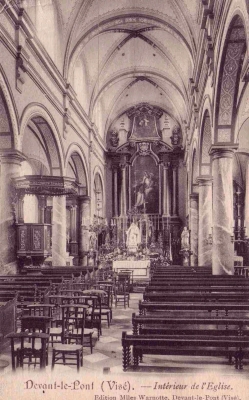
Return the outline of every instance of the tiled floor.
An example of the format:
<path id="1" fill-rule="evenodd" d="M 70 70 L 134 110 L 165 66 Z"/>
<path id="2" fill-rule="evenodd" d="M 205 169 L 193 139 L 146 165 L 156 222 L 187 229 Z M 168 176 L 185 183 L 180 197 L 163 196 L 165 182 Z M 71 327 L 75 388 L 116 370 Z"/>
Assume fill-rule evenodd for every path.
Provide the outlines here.
<path id="1" fill-rule="evenodd" d="M 89 348 L 84 348 L 84 364 L 82 370 L 88 372 L 106 371 L 107 372 L 130 375 L 135 372 L 129 372 L 123 373 L 122 368 L 122 351 L 121 340 L 122 330 L 132 334 L 131 317 L 133 312 L 138 312 L 138 301 L 142 298 L 142 294 L 135 293 L 131 295 L 130 307 L 125 309 L 121 307 L 113 308 L 113 319 L 110 327 L 108 328 L 107 323 L 103 322 L 103 334 L 96 343 L 92 355 Z M 224 358 L 202 357 L 160 356 L 145 356 L 138 373 L 148 373 L 189 374 L 212 371 L 218 373 L 248 375 L 249 371 L 249 366 L 245 362 L 244 371 L 236 371 L 233 366 L 229 366 Z M 9 366 L 4 370 L 4 374 L 11 374 L 10 349 L 1 354 L 0 359 L 9 361 Z M 68 371 L 72 372 L 72 368 L 76 371 L 76 366 L 71 366 L 55 365 L 55 372 Z M 51 371 L 51 351 L 49 357 L 49 364 L 45 369 Z M 30 367 L 30 372 L 32 371 L 32 367 Z"/>

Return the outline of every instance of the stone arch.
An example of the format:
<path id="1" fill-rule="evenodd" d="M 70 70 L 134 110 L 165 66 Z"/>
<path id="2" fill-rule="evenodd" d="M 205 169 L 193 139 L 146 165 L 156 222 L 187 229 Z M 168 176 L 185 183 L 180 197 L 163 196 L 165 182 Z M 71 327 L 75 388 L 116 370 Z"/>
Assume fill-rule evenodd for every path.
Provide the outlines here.
<path id="1" fill-rule="evenodd" d="M 200 145 L 199 153 L 200 155 L 200 164 L 199 162 L 200 174 L 202 176 L 209 176 L 211 173 L 211 159 L 209 153 L 210 148 L 212 143 L 211 122 L 211 120 L 210 115 L 208 110 L 205 110 L 203 117 L 201 128 Z"/>
<path id="2" fill-rule="evenodd" d="M 196 142 L 193 148 L 191 160 L 191 171 L 190 178 L 191 176 L 190 183 L 190 189 L 191 187 L 190 193 L 198 193 L 198 186 L 197 182 L 199 167 L 198 156 Z"/>
<path id="3" fill-rule="evenodd" d="M 236 138 L 236 142 L 238 143 L 239 147 L 238 146 L 238 151 L 243 151 L 249 153 L 249 118 L 247 118 L 240 127 L 238 134 Z"/>
<path id="4" fill-rule="evenodd" d="M 87 165 L 86 158 L 82 149 L 77 143 L 72 143 L 69 147 L 66 154 L 65 161 L 65 171 L 67 176 L 67 170 L 70 160 L 74 163 L 78 182 L 82 185 L 85 185 L 86 189 L 86 194 L 90 193 L 89 192 L 89 181 Z"/>
<path id="5" fill-rule="evenodd" d="M 0 66 L 0 95 L 1 117 L 1 121 L 2 129 L 0 125 L 0 150 L 13 148 L 19 151 L 19 147 L 18 138 L 19 132 L 18 117 L 16 108 L 8 81 L 1 65 Z"/>
<path id="6" fill-rule="evenodd" d="M 225 34 L 225 39 L 220 62 L 219 70 L 217 78 L 216 104 L 215 115 L 215 131 L 214 144 L 221 143 L 225 145 L 234 143 L 235 137 L 234 136 L 236 106 L 240 80 L 243 62 L 246 50 L 246 34 L 245 25 L 241 15 L 237 13 L 231 20 L 228 28 Z"/>
<path id="7" fill-rule="evenodd" d="M 94 215 L 95 211 L 94 208 L 96 207 L 95 190 L 95 185 L 96 183 L 100 183 L 102 188 L 102 217 L 105 216 L 105 192 L 106 194 L 105 190 L 104 179 L 103 174 L 101 170 L 97 165 L 94 169 L 93 174 L 92 196 L 92 198 L 95 200 L 91 203 L 93 204 L 92 212 Z M 98 182 L 96 182 L 96 177 L 98 180 Z"/>
<path id="8" fill-rule="evenodd" d="M 50 165 L 50 171 L 51 175 L 60 176 L 64 176 L 64 165 L 63 167 L 64 154 L 61 140 L 58 128 L 53 118 L 47 109 L 43 106 L 37 103 L 33 103 L 26 107 L 21 118 L 20 133 L 20 148 L 23 149 L 23 143 L 26 130 L 30 124 L 34 124 L 40 133 L 44 141 L 44 146 L 46 146 L 49 161 Z"/>
<path id="9" fill-rule="evenodd" d="M 86 43 L 93 37 L 100 34 L 106 30 L 107 26 L 109 30 L 112 27 L 117 27 L 117 21 L 120 21 L 122 18 L 122 24 L 128 24 L 131 16 L 129 12 L 133 13 L 132 10 L 124 10 L 118 16 L 115 11 L 110 13 L 109 16 L 105 15 L 99 20 L 94 24 L 90 23 L 86 30 L 80 35 L 78 40 L 74 44 L 70 43 L 71 48 L 68 47 L 66 51 L 66 55 L 64 63 L 64 68 L 63 73 L 64 77 L 70 80 L 71 75 L 71 71 L 78 57 Z M 190 45 L 184 36 L 174 25 L 174 21 L 167 17 L 167 20 L 165 20 L 166 15 L 162 20 L 160 13 L 153 15 L 154 13 L 148 16 L 148 9 L 147 11 L 145 15 L 141 12 L 137 13 L 136 17 L 138 21 L 146 16 L 147 21 L 153 26 L 157 26 L 164 30 L 171 33 L 178 38 L 181 43 L 186 49 L 189 54 L 190 61 L 193 65 L 193 53 L 192 49 Z"/>

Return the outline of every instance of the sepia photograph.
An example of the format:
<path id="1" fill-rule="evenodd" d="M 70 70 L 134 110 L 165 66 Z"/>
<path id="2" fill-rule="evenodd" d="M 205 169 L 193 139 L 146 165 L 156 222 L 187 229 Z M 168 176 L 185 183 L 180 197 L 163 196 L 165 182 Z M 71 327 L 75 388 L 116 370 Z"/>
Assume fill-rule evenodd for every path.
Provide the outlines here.
<path id="1" fill-rule="evenodd" d="M 0 400 L 78 400 L 249 400 L 249 0 L 0 0 Z"/>

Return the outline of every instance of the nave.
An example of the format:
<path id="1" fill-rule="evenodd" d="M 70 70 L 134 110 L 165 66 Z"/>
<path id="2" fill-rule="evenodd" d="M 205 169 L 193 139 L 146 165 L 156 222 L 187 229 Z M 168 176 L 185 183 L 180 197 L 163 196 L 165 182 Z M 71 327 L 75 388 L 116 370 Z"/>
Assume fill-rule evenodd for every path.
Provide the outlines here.
<path id="1" fill-rule="evenodd" d="M 155 261 L 149 282 L 132 282 L 129 276 L 120 273 L 114 277 L 111 270 L 103 271 L 94 270 L 91 274 L 85 271 L 74 271 L 73 277 L 68 267 L 63 279 L 50 272 L 48 277 L 37 275 L 12 278 L 12 282 L 22 281 L 23 288 L 30 283 L 42 284 L 39 293 L 34 292 L 33 298 L 23 296 L 2 304 L 0 311 L 1 323 L 8 314 L 8 326 L 1 324 L 2 330 L 1 351 L 0 360 L 3 374 L 10 374 L 14 371 L 27 371 L 31 374 L 43 367 L 55 374 L 78 373 L 75 358 L 72 366 L 70 359 L 73 354 L 68 354 L 52 367 L 53 361 L 53 353 L 62 342 L 67 343 L 67 347 L 75 348 L 75 343 L 83 344 L 83 366 L 78 366 L 80 373 L 94 372 L 117 374 L 150 373 L 185 374 L 214 372 L 218 374 L 247 376 L 249 369 L 248 357 L 249 353 L 248 329 L 249 323 L 248 307 L 249 295 L 249 282 L 247 277 L 238 275 L 214 279 L 209 268 L 170 266 Z M 35 343 L 30 343 L 29 337 L 25 336 L 22 349 L 21 338 L 16 335 L 14 354 L 10 346 L 10 338 L 15 330 L 19 333 L 25 330 L 31 332 L 46 332 L 46 361 L 40 353 L 41 338 Z M 101 311 L 95 310 L 95 318 L 88 324 L 89 314 L 85 321 L 83 342 L 80 341 L 79 323 L 82 317 L 81 307 L 91 308 L 99 295 L 102 306 Z M 109 304 L 112 313 L 110 325 L 104 315 L 99 315 L 107 306 L 108 293 L 112 295 Z M 69 323 L 64 337 L 59 335 L 67 320 L 62 318 L 63 308 L 69 312 Z M 4 296 L 9 289 L 3 290 L 7 277 L 1 277 L 0 295 Z M 93 350 L 89 346 L 89 331 L 92 331 Z M 74 305 L 79 314 L 73 319 Z M 44 318 L 46 323 L 45 330 L 41 326 Z M 45 282 L 50 285 L 44 290 Z M 10 325 L 11 318 L 16 319 Z M 97 321 L 100 316 L 100 326 Z"/>

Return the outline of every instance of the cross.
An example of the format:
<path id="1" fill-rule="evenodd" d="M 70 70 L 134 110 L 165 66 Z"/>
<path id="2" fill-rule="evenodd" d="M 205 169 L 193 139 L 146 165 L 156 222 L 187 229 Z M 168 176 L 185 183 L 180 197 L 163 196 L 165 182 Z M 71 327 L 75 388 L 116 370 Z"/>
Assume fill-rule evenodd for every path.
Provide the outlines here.
<path id="1" fill-rule="evenodd" d="M 140 120 L 139 125 L 142 126 L 144 124 L 146 127 L 148 125 L 149 121 L 145 116 L 144 118 Z"/>

